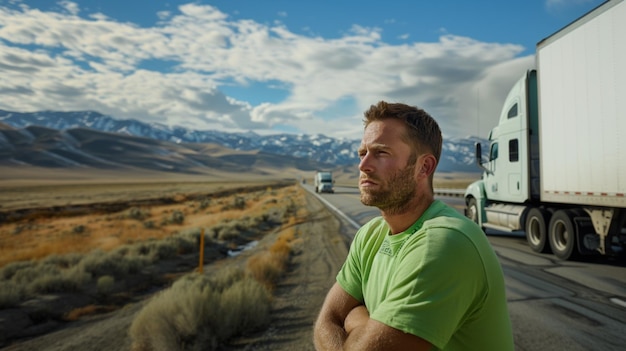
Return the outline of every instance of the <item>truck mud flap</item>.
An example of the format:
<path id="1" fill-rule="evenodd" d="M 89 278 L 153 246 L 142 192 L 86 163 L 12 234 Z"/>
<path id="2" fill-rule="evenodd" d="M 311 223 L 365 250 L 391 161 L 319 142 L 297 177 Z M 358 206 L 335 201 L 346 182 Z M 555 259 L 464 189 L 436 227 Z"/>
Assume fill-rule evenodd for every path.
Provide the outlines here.
<path id="1" fill-rule="evenodd" d="M 596 250 L 600 246 L 599 244 L 600 236 L 596 235 L 595 229 L 592 222 L 590 218 L 585 216 L 578 216 L 574 218 L 574 222 L 576 231 L 576 241 L 578 250 L 580 254 L 585 255 L 595 255 L 600 253 Z"/>

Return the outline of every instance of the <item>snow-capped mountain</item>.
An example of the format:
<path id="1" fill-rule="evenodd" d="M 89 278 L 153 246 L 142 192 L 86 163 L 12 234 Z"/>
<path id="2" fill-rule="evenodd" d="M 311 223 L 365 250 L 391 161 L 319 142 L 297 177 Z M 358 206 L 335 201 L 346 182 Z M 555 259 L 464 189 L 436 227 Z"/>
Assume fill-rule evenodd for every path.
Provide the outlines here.
<path id="1" fill-rule="evenodd" d="M 214 143 L 230 149 L 246 151 L 257 150 L 266 153 L 310 159 L 319 163 L 341 166 L 358 164 L 357 150 L 361 140 L 338 139 L 321 135 L 291 134 L 259 135 L 253 132 L 241 133 L 230 133 L 207 130 L 203 131 L 152 123 L 145 123 L 134 119 L 121 120 L 93 111 L 81 111 L 69 112 L 47 111 L 24 113 L 0 110 L 0 122 L 18 129 L 34 126 L 40 126 L 61 131 L 77 128 L 88 128 L 100 131 L 147 138 L 177 143 Z M 444 141 L 441 160 L 438 168 L 438 172 L 478 172 L 479 168 L 475 165 L 474 150 L 474 142 L 483 142 L 485 146 L 487 141 L 474 137 Z"/>

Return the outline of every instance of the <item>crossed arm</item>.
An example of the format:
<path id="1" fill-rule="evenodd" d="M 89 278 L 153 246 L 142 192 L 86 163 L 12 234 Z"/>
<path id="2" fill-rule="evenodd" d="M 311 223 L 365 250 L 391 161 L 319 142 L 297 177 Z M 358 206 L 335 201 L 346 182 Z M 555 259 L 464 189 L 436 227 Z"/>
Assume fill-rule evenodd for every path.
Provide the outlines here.
<path id="1" fill-rule="evenodd" d="M 327 295 L 315 325 L 314 334 L 314 341 L 316 350 L 405 350 L 431 350 L 431 344 L 425 340 L 411 334 L 406 333 L 370 318 L 366 307 L 343 290 L 336 282 Z"/>

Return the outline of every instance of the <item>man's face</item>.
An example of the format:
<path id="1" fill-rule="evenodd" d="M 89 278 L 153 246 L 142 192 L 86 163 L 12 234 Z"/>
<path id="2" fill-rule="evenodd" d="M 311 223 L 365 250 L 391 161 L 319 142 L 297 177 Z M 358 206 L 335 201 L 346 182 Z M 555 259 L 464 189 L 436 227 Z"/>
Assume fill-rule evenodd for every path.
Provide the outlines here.
<path id="1" fill-rule="evenodd" d="M 389 214 L 401 213 L 405 210 L 415 195 L 416 191 L 415 165 L 408 165 L 409 158 L 415 150 L 412 150 L 410 145 L 402 140 L 406 128 L 403 121 L 392 119 L 372 122 L 366 127 L 359 151 L 359 156 L 361 160 L 359 166 L 360 173 L 359 186 L 362 203 L 369 206 L 375 206 Z"/>

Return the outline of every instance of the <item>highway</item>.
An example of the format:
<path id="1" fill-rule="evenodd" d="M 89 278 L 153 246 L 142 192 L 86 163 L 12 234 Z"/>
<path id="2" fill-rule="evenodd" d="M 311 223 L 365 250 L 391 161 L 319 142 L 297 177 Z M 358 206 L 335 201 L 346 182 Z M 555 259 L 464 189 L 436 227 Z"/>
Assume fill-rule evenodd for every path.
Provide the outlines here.
<path id="1" fill-rule="evenodd" d="M 514 332 L 516 350 L 565 350 L 570 351 L 607 350 L 626 350 L 626 260 L 600 257 L 579 261 L 561 261 L 551 254 L 538 254 L 530 251 L 523 233 L 509 233 L 487 230 L 486 234 L 500 260 L 505 276 L 508 304 Z M 361 205 L 357 188 L 336 187 L 334 194 L 315 194 L 311 185 L 302 186 L 322 200 L 343 222 L 348 242 L 353 236 L 356 228 L 379 214 L 378 209 Z M 463 213 L 464 202 L 462 197 L 439 195 L 435 196 Z"/>

